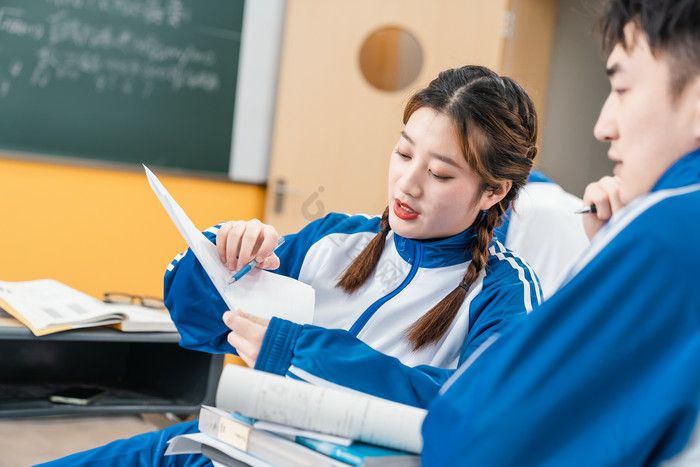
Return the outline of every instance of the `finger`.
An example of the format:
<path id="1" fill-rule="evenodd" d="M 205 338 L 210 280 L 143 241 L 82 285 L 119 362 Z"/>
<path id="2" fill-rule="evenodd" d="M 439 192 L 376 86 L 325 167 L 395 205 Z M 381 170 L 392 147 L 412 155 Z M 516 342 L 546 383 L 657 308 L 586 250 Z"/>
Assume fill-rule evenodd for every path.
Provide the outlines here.
<path id="1" fill-rule="evenodd" d="M 230 311 L 225 313 L 224 320 L 231 331 L 227 337 L 228 342 L 234 347 L 247 364 L 254 366 L 258 356 L 264 337 L 267 327 L 257 323 L 243 316 L 240 311 L 237 313 L 231 313 Z"/>
<path id="2" fill-rule="evenodd" d="M 238 261 L 240 267 L 250 262 L 254 258 L 257 253 L 261 243 L 263 242 L 264 230 L 264 224 L 256 219 L 247 222 L 246 227 L 241 239 L 240 247 L 238 253 Z"/>
<path id="3" fill-rule="evenodd" d="M 226 263 L 229 270 L 234 271 L 238 269 L 239 264 L 241 265 L 245 264 L 240 261 L 239 256 L 239 251 L 241 246 L 242 238 L 246 230 L 247 224 L 245 221 L 235 221 L 232 225 L 227 234 L 226 243 Z"/>
<path id="4" fill-rule="evenodd" d="M 615 213 L 620 209 L 625 206 L 620 197 L 620 180 L 617 176 L 611 178 L 607 183 L 607 190 L 609 194 L 611 204 L 612 212 Z"/>
<path id="5" fill-rule="evenodd" d="M 601 220 L 607 220 L 612 214 L 612 209 L 610 197 L 610 180 L 613 177 L 604 177 L 596 182 L 591 183 L 586 187 L 583 198 L 584 204 L 588 205 L 592 204 L 596 206 L 596 212 L 595 217 Z"/>
<path id="6" fill-rule="evenodd" d="M 232 329 L 233 322 L 232 321 L 234 314 L 229 310 L 228 310 L 222 315 L 222 319 L 225 325 L 230 329 Z"/>
<path id="7" fill-rule="evenodd" d="M 277 255 L 273 253 L 262 261 L 258 263 L 257 267 L 261 269 L 270 270 L 274 270 L 280 267 L 280 260 Z"/>
<path id="8" fill-rule="evenodd" d="M 267 328 L 267 323 L 260 323 L 240 315 L 232 313 L 232 317 L 228 321 L 227 326 L 233 331 L 250 341 L 259 341 L 261 345 Z"/>
<path id="9" fill-rule="evenodd" d="M 270 256 L 273 252 L 276 246 L 279 239 L 279 236 L 275 229 L 272 226 L 263 224 L 263 230 L 262 234 L 263 238 L 255 257 L 258 262 L 262 262 Z"/>
<path id="10" fill-rule="evenodd" d="M 234 332 L 230 332 L 227 337 L 227 340 L 232 347 L 235 348 L 238 354 L 249 367 L 253 368 L 257 359 L 257 353 L 251 344 L 241 336 Z"/>
<path id="11" fill-rule="evenodd" d="M 233 222 L 226 222 L 221 226 L 217 232 L 216 237 L 216 244 L 217 252 L 222 263 L 227 264 L 226 255 L 226 249 L 227 237 L 228 233 L 232 226 Z"/>
<path id="12" fill-rule="evenodd" d="M 260 317 L 246 313 L 240 309 L 236 311 L 239 316 L 240 316 L 266 328 L 269 325 L 270 319 Z"/>

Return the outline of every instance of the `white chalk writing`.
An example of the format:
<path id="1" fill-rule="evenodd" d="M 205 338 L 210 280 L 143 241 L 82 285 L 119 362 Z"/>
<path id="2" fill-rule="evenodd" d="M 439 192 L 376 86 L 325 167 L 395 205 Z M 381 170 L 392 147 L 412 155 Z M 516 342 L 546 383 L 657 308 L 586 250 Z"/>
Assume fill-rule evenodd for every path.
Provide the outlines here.
<path id="1" fill-rule="evenodd" d="M 12 93 L 12 84 L 20 79 L 35 87 L 46 88 L 56 82 L 88 80 L 96 93 L 115 92 L 147 98 L 155 93 L 169 92 L 174 93 L 186 90 L 215 94 L 221 87 L 221 78 L 216 69 L 217 55 L 214 50 L 196 45 L 180 36 L 178 44 L 172 43 L 172 34 L 160 34 L 164 30 L 174 30 L 187 25 L 192 20 L 192 12 L 179 0 L 43 0 L 56 11 L 39 18 L 32 16 L 33 11 L 15 6 L 0 8 L 0 44 L 3 35 L 10 39 L 22 41 L 22 47 L 31 47 L 29 56 L 25 51 L 15 57 L 12 46 L 0 51 L 0 99 Z M 80 11 L 92 9 L 100 13 L 96 20 L 88 19 Z M 125 22 L 102 20 L 103 16 L 129 19 Z M 227 40 L 240 40 L 240 35 L 234 32 L 229 34 Z"/>

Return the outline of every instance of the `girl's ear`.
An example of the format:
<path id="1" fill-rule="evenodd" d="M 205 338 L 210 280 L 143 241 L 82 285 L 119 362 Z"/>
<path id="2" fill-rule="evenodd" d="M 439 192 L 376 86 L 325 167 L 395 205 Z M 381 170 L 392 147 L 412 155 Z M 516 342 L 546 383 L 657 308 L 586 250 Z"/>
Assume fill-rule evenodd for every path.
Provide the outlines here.
<path id="1" fill-rule="evenodd" d="M 494 190 L 484 192 L 481 197 L 480 205 L 479 210 L 488 210 L 494 205 L 500 202 L 507 194 L 510 190 L 512 186 L 512 181 L 508 180 L 500 184 L 499 187 Z"/>

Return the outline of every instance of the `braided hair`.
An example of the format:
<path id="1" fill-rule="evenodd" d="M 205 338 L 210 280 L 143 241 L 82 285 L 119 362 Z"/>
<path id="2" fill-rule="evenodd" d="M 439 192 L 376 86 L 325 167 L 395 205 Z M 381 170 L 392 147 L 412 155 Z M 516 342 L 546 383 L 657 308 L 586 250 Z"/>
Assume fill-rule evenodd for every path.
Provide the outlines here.
<path id="1" fill-rule="evenodd" d="M 487 265 L 494 228 L 499 226 L 503 215 L 515 199 L 520 188 L 525 185 L 533 160 L 537 153 L 537 118 L 533 103 L 523 88 L 510 78 L 500 76 L 487 68 L 479 66 L 466 66 L 444 71 L 425 88 L 413 95 L 405 107 L 403 119 L 404 125 L 416 110 L 426 107 L 445 114 L 453 121 L 460 139 L 463 154 L 470 168 L 480 179 L 480 192 L 497 191 L 506 182 L 511 181 L 510 188 L 502 200 L 478 216 L 474 224 L 476 238 L 468 245 L 472 258 L 461 282 L 444 298 L 406 330 L 409 341 L 415 350 L 439 342 L 451 325 L 471 287 Z M 344 273 L 337 285 L 348 293 L 354 292 L 369 278 L 379 261 L 390 226 L 387 206 L 380 221 L 380 230 Z"/>

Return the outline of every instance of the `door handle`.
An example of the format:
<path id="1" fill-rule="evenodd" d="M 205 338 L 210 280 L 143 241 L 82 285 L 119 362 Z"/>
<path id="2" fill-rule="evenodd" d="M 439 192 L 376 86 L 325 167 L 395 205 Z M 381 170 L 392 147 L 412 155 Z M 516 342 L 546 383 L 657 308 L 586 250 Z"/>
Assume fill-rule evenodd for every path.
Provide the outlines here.
<path id="1" fill-rule="evenodd" d="M 275 184 L 274 193 L 274 212 L 278 214 L 282 213 L 284 205 L 284 199 L 285 195 L 296 195 L 301 194 L 302 190 L 298 187 L 288 186 L 284 179 L 278 179 Z"/>

